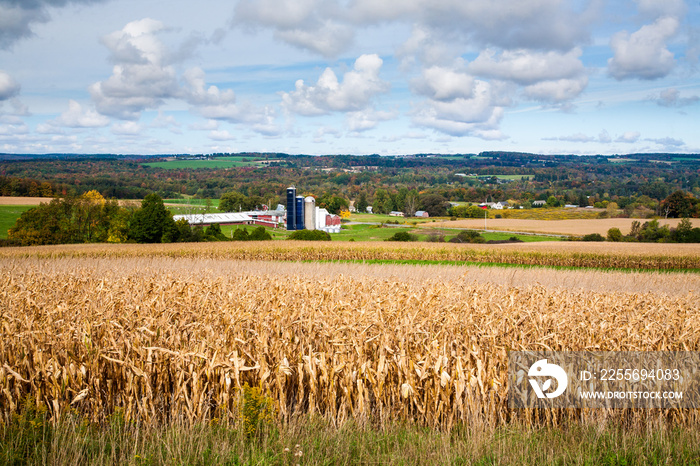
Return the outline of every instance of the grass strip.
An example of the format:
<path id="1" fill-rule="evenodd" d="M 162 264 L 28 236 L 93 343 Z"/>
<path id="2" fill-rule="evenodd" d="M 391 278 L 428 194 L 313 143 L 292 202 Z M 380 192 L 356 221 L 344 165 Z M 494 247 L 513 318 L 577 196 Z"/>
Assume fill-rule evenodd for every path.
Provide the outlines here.
<path id="1" fill-rule="evenodd" d="M 446 260 L 413 260 L 369 259 L 347 260 L 318 259 L 320 260 L 305 260 L 297 262 L 320 263 L 342 263 L 378 265 L 414 265 L 418 266 L 427 265 L 462 266 L 495 267 L 529 269 L 530 268 L 559 270 L 566 271 L 583 270 L 588 271 L 619 272 L 636 273 L 640 272 L 653 273 L 682 273 L 695 274 L 700 273 L 700 268 L 682 269 L 672 269 L 664 268 L 660 269 L 636 268 L 591 267 L 563 266 L 554 265 L 524 264 L 501 262 L 456 261 Z"/>

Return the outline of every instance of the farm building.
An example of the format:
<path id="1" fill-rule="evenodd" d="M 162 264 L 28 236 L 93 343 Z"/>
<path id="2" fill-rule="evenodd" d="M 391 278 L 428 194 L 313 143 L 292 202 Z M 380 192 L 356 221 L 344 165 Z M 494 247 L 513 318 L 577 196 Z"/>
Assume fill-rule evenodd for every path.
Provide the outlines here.
<path id="1" fill-rule="evenodd" d="M 388 214 L 391 216 L 400 217 L 404 217 L 404 213 L 399 211 L 392 211 Z"/>
<path id="2" fill-rule="evenodd" d="M 274 211 L 257 211 L 241 212 L 219 213 L 196 214 L 180 215 L 174 215 L 173 218 L 176 221 L 183 219 L 187 220 L 190 225 L 196 225 L 207 226 L 215 223 L 221 225 L 256 225 L 277 228 L 284 218 L 284 212 L 278 210 Z"/>
<path id="3" fill-rule="evenodd" d="M 417 217 L 427 218 L 429 217 L 429 213 L 426 211 L 416 211 L 414 215 Z"/>

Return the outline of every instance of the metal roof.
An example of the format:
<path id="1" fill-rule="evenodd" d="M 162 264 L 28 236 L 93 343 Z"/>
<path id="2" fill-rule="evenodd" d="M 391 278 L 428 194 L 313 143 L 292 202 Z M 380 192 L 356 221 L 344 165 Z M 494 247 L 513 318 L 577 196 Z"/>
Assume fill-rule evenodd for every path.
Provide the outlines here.
<path id="1" fill-rule="evenodd" d="M 210 224 L 217 223 L 221 224 L 232 223 L 239 223 L 252 222 L 253 218 L 245 213 L 211 213 L 207 214 L 174 215 L 173 218 L 176 221 L 180 219 L 186 219 L 191 225 L 204 224 Z"/>

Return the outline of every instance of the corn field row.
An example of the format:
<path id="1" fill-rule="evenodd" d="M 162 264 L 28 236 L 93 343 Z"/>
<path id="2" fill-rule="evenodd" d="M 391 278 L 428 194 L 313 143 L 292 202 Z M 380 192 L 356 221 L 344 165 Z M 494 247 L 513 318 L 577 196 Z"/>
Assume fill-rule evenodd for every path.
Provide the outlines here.
<path id="1" fill-rule="evenodd" d="M 110 245 L 106 244 L 49 246 L 25 248 L 4 248 L 0 250 L 0 257 L 28 257 L 49 258 L 72 257 L 133 257 L 156 256 L 246 260 L 281 261 L 434 261 L 465 262 L 585 268 L 659 270 L 700 270 L 700 245 L 694 244 L 543 242 L 500 245 L 462 244 L 446 244 L 356 243 L 346 242 L 326 243 L 275 241 L 276 242 L 230 243 L 160 244 L 150 245 Z"/>
<path id="2" fill-rule="evenodd" d="M 572 413 L 526 413 L 509 411 L 507 404 L 507 350 L 553 350 L 696 351 L 700 349 L 700 322 L 697 297 L 566 290 L 537 285 L 518 287 L 468 282 L 456 279 L 413 282 L 364 276 L 317 278 L 297 275 L 291 263 L 287 274 L 267 275 L 264 263 L 257 272 L 210 274 L 176 268 L 145 272 L 134 258 L 100 259 L 112 272 L 96 274 L 92 267 L 61 266 L 62 259 L 16 259 L 0 261 L 0 416 L 5 422 L 27 396 L 48 407 L 54 418 L 75 410 L 94 422 L 104 421 L 118 410 L 127 419 L 147 422 L 198 421 L 236 417 L 243 384 L 260 387 L 274 402 L 281 421 L 300 414 L 317 414 L 340 424 L 350 419 L 378 424 L 401 420 L 447 429 L 459 422 L 496 426 L 523 417 L 529 422 L 556 422 Z M 661 421 L 698 422 L 693 411 L 657 414 Z"/>

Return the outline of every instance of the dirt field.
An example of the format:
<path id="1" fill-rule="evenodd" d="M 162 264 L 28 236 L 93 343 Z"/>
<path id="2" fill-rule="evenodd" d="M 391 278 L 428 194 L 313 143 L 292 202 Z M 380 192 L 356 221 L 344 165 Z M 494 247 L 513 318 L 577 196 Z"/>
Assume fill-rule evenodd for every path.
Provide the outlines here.
<path id="1" fill-rule="evenodd" d="M 618 227 L 624 236 L 629 233 L 633 221 L 638 221 L 642 224 L 649 220 L 624 218 L 605 219 L 549 220 L 503 219 L 488 219 L 486 225 L 488 230 L 495 230 L 536 233 L 544 233 L 566 235 L 582 235 L 596 233 L 605 236 L 609 228 Z M 453 221 L 422 224 L 421 227 L 428 228 L 484 229 L 484 219 L 465 219 Z M 681 219 L 659 219 L 659 224 L 675 228 Z M 700 219 L 690 219 L 694 227 L 700 227 Z"/>
<path id="2" fill-rule="evenodd" d="M 47 203 L 54 199 L 49 197 L 18 197 L 4 196 L 0 196 L 0 205 L 38 205 L 42 203 Z"/>

